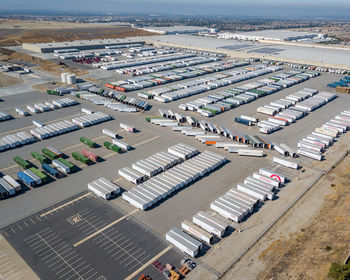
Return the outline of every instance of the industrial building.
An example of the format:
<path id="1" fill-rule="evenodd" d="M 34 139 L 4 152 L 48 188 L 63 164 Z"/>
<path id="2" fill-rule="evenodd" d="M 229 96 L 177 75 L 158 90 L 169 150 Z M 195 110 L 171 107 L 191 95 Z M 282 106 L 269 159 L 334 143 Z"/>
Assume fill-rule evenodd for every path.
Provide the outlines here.
<path id="1" fill-rule="evenodd" d="M 146 31 L 163 35 L 178 34 L 192 34 L 202 32 L 210 32 L 211 30 L 210 28 L 194 26 L 172 26 L 170 27 L 146 27 L 138 28 L 145 31 Z"/>
<path id="2" fill-rule="evenodd" d="M 267 40 L 278 41 L 302 41 L 307 40 L 320 39 L 325 38 L 325 34 L 314 33 L 294 31 L 283 30 L 265 30 L 261 31 L 257 31 L 238 33 L 233 33 L 225 32 L 219 34 L 219 38 L 232 39 L 244 40 L 255 41 Z"/>
<path id="3" fill-rule="evenodd" d="M 61 42 L 37 43 L 23 43 L 22 46 L 24 49 L 40 53 L 51 53 L 57 50 L 65 50 L 69 51 L 72 49 L 83 50 L 102 49 L 108 46 L 123 46 L 123 45 L 127 46 L 135 44 L 144 44 L 144 41 L 127 39 L 96 39 L 94 40 L 81 40 Z"/>

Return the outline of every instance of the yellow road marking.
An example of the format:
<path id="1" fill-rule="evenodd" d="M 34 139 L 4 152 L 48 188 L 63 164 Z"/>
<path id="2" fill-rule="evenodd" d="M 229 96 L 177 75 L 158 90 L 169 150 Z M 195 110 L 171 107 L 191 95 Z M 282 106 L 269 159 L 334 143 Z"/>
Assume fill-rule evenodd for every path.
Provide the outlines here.
<path id="1" fill-rule="evenodd" d="M 43 217 L 56 211 L 75 202 L 88 196 L 91 196 L 91 193 L 87 193 L 70 201 L 57 207 L 46 212 L 40 215 L 40 217 Z"/>
<path id="2" fill-rule="evenodd" d="M 152 138 L 151 138 L 142 142 L 138 143 L 132 146 L 136 147 L 144 144 L 150 142 L 159 138 L 159 136 L 157 136 Z"/>
<path id="3" fill-rule="evenodd" d="M 148 139 L 142 142 L 138 143 L 132 146 L 135 147 L 136 147 L 149 142 L 157 139 L 158 137 L 159 139 L 159 136 L 155 136 L 157 137 L 154 137 L 150 139 Z M 108 154 L 102 158 L 106 159 L 112 156 L 118 154 L 115 152 Z"/>
<path id="4" fill-rule="evenodd" d="M 16 164 L 2 169 L 0 171 L 2 171 L 0 172 L 5 171 L 12 168 L 16 167 L 17 165 Z"/>
<path id="5" fill-rule="evenodd" d="M 84 144 L 80 142 L 80 143 L 70 146 L 67 147 L 60 150 L 63 151 L 68 150 L 79 146 L 84 145 Z M 107 137 L 107 135 L 102 135 L 96 138 L 91 139 L 94 141 L 101 139 L 105 137 Z"/>
<path id="6" fill-rule="evenodd" d="M 138 269 L 128 276 L 125 280 L 130 280 L 134 278 L 134 277 L 148 266 L 153 262 L 169 251 L 169 250 L 173 248 L 172 244 L 155 256 L 150 260 Z"/>
<path id="7" fill-rule="evenodd" d="M 123 180 L 123 178 L 119 178 L 115 180 L 112 180 L 113 183 L 115 183 L 119 182 Z"/>
<path id="8" fill-rule="evenodd" d="M 80 241 L 79 241 L 72 246 L 76 247 L 87 241 L 95 236 L 109 228 L 123 220 L 133 214 L 137 212 L 138 210 L 139 209 L 134 209 L 134 210 L 130 212 L 124 216 L 107 225 L 93 233 L 86 237 Z"/>

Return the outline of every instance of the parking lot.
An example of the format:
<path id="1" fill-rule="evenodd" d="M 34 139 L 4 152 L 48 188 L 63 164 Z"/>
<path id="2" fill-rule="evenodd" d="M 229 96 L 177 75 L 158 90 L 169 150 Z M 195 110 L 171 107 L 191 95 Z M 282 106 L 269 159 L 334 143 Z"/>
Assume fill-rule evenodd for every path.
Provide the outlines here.
<path id="1" fill-rule="evenodd" d="M 181 256 L 160 239 L 136 222 L 128 215 L 117 210 L 101 200 L 86 194 L 83 198 L 79 196 L 22 220 L 3 229 L 2 234 L 31 267 L 41 279 L 117 279 L 124 279 L 145 265 L 156 256 L 163 251 L 167 254 L 164 258 L 176 265 L 180 265 Z M 160 275 L 155 274 L 152 279 L 162 279 Z"/>
<path id="2" fill-rule="evenodd" d="M 214 147 L 201 144 L 192 137 L 187 137 L 166 127 L 162 128 L 145 121 L 146 116 L 159 115 L 158 109 L 168 109 L 194 117 L 198 120 L 207 120 L 213 123 L 254 135 L 259 134 L 256 127 L 247 127 L 233 122 L 233 118 L 242 114 L 262 118 L 266 117 L 256 112 L 256 108 L 306 87 L 328 91 L 326 84 L 339 78 L 338 75 L 327 73 L 294 86 L 210 118 L 205 118 L 194 112 L 185 112 L 177 108 L 180 104 L 230 88 L 270 77 L 271 73 L 266 75 L 169 103 L 161 103 L 150 99 L 151 111 L 135 113 L 119 113 L 77 98 L 79 105 L 27 117 L 16 116 L 15 120 L 3 122 L 0 129 L 0 136 L 12 130 L 29 130 L 33 119 L 50 122 L 60 119 L 68 119 L 81 114 L 81 107 L 110 113 L 114 119 L 102 124 L 82 129 L 1 153 L 0 173 L 15 176 L 20 169 L 12 160 L 15 155 L 21 156 L 40 168 L 39 162 L 30 156 L 30 152 L 50 145 L 62 151 L 68 159 L 79 167 L 77 172 L 58 179 L 51 178 L 50 182 L 39 187 L 30 189 L 0 203 L 0 212 L 5 214 L 0 222 L 0 227 L 4 226 L 2 234 L 37 274 L 42 279 L 136 279 L 142 273 L 148 274 L 154 279 L 163 279 L 161 272 L 149 263 L 156 257 L 163 264 L 168 262 L 179 267 L 182 256 L 163 241 L 165 233 L 175 226 L 180 227 L 183 220 L 190 220 L 197 211 L 210 211 L 210 203 L 262 167 L 269 168 L 286 175 L 290 182 L 277 193 L 275 200 L 262 203 L 242 224 L 243 234 L 238 231 L 238 224 L 227 221 L 233 230 L 220 241 L 214 244 L 198 260 L 206 264 L 190 274 L 193 279 L 202 279 L 194 273 L 205 270 L 212 276 L 219 275 L 229 265 L 227 255 L 237 255 L 295 198 L 330 164 L 334 162 L 347 136 L 341 137 L 326 154 L 327 161 L 315 164 L 313 160 L 302 157 L 297 159 L 303 169 L 293 170 L 272 163 L 272 157 L 280 155 L 275 151 L 265 150 L 266 157 L 260 158 L 242 157 Z M 118 175 L 118 170 L 167 148 L 180 142 L 196 147 L 201 151 L 209 150 L 227 157 L 228 163 L 166 199 L 148 211 L 138 211 L 119 196 L 107 203 L 86 192 L 87 183 L 103 176 L 119 185 L 125 191 L 135 186 Z M 327 120 L 348 107 L 349 96 L 340 93 L 338 98 L 293 124 L 266 137 L 272 141 L 283 142 L 295 149 L 297 141 Z M 16 106 L 57 98 L 34 92 L 4 97 L 0 107 L 12 114 Z M 103 127 L 118 133 L 121 140 L 131 145 L 135 149 L 119 154 L 103 148 L 103 142 L 111 139 L 101 133 Z M 87 166 L 71 158 L 72 152 L 80 152 L 84 147 L 101 156 L 101 161 Z M 98 145 L 94 150 L 79 142 L 80 136 L 85 136 L 95 141 Z M 138 133 L 129 133 L 120 129 L 119 123 L 126 123 L 138 128 Z M 99 85 L 122 78 L 119 74 L 113 73 L 112 77 L 101 79 Z M 10 265 L 6 276 L 21 279 L 15 268 Z M 287 72 L 290 68 L 283 66 L 283 70 L 275 73 Z M 139 90 L 126 94 L 135 97 Z"/>

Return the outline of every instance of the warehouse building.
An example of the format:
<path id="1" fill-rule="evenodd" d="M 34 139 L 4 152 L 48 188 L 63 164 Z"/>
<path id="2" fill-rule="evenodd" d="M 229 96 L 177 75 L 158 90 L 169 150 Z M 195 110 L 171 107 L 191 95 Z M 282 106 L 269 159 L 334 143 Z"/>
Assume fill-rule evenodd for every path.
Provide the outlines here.
<path id="1" fill-rule="evenodd" d="M 163 35 L 178 34 L 193 34 L 203 32 L 207 32 L 208 34 L 211 30 L 210 28 L 194 26 L 174 26 L 170 27 L 146 27 L 138 28 L 145 31 L 146 31 Z"/>
<path id="2" fill-rule="evenodd" d="M 97 39 L 95 40 L 81 40 L 61 42 L 39 43 L 23 43 L 22 46 L 24 49 L 40 53 L 51 53 L 57 50 L 65 50 L 69 51 L 72 49 L 83 50 L 102 49 L 108 46 L 124 46 L 122 45 L 129 46 L 135 44 L 144 44 L 144 41 L 127 39 Z"/>
<path id="3" fill-rule="evenodd" d="M 282 30 L 263 30 L 261 31 L 257 31 L 238 33 L 229 33 L 227 32 L 219 34 L 219 38 L 243 40 L 252 41 L 270 40 L 275 41 L 299 41 L 319 39 L 325 38 L 325 34 L 314 33 L 294 31 Z"/>

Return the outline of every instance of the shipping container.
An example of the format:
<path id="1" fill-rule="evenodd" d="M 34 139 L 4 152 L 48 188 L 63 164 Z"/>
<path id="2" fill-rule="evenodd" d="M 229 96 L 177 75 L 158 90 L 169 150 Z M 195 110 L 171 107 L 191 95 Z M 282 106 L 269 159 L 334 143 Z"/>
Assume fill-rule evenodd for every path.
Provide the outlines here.
<path id="1" fill-rule="evenodd" d="M 91 148 L 96 148 L 97 145 L 96 142 L 93 141 L 85 137 L 80 137 L 80 142 L 81 142 L 85 144 Z"/>
<path id="2" fill-rule="evenodd" d="M 235 122 L 249 126 L 252 126 L 253 124 L 253 122 L 249 120 L 243 118 L 237 117 L 235 117 L 234 120 Z"/>
<path id="3" fill-rule="evenodd" d="M 31 163 L 30 163 L 27 161 L 18 156 L 16 156 L 15 158 L 14 156 L 14 161 L 24 169 L 29 169 L 27 168 L 31 167 Z"/>
<path id="4" fill-rule="evenodd" d="M 299 167 L 298 163 L 289 161 L 287 160 L 275 157 L 273 159 L 274 164 L 275 163 L 277 163 L 283 166 L 288 167 L 294 169 L 299 169 Z"/>
<path id="5" fill-rule="evenodd" d="M 264 155 L 264 151 L 262 150 L 258 150 L 242 149 L 238 149 L 238 155 L 243 156 L 248 156 L 259 157 L 263 157 Z"/>
<path id="6" fill-rule="evenodd" d="M 76 165 L 75 165 L 72 163 L 62 158 L 59 158 L 56 160 L 67 166 L 70 170 L 72 172 L 76 170 Z"/>
<path id="7" fill-rule="evenodd" d="M 56 169 L 45 163 L 42 164 L 42 169 L 46 172 L 53 176 L 57 178 L 61 175 L 60 174 Z"/>
<path id="8" fill-rule="evenodd" d="M 86 157 L 92 161 L 97 162 L 99 161 L 99 156 L 96 154 L 88 150 L 84 149 L 81 152 L 82 155 Z"/>
<path id="9" fill-rule="evenodd" d="M 117 133 L 107 129 L 102 129 L 102 133 L 106 135 L 111 137 L 112 138 L 116 139 L 118 138 L 118 134 Z"/>
<path id="10" fill-rule="evenodd" d="M 42 183 L 46 183 L 48 180 L 48 179 L 47 175 L 46 175 L 36 168 L 34 167 L 32 167 L 28 170 L 30 170 L 39 177 L 42 182 Z"/>
<path id="11" fill-rule="evenodd" d="M 127 151 L 131 149 L 131 146 L 128 144 L 122 141 L 114 139 L 112 139 L 113 144 Z"/>
<path id="12" fill-rule="evenodd" d="M 52 164 L 60 171 L 63 173 L 68 174 L 71 172 L 70 168 L 61 162 L 56 159 L 54 160 L 52 160 Z"/>
<path id="13" fill-rule="evenodd" d="M 72 152 L 72 157 L 76 160 L 82 162 L 84 164 L 88 165 L 90 163 L 90 159 L 85 156 L 81 154 L 76 152 Z"/>
<path id="14" fill-rule="evenodd" d="M 264 168 L 260 168 L 259 171 L 261 174 L 271 178 L 278 181 L 282 183 L 285 183 L 287 179 L 286 176 L 283 175 L 274 171 L 272 171 L 268 169 Z"/>
<path id="15" fill-rule="evenodd" d="M 41 163 L 44 164 L 42 163 L 47 163 L 49 162 L 48 158 L 35 151 L 33 151 L 32 150 L 31 155 Z"/>
<path id="16" fill-rule="evenodd" d="M 308 150 L 301 148 L 297 150 L 298 154 L 315 160 L 322 161 L 323 157 L 322 154 L 318 154 Z"/>
<path id="17" fill-rule="evenodd" d="M 36 186 L 36 184 L 35 180 L 23 172 L 21 171 L 20 170 L 17 174 L 18 179 L 23 183 L 28 186 L 32 187 Z"/>
<path id="18" fill-rule="evenodd" d="M 29 176 L 35 181 L 36 185 L 38 185 L 42 184 L 42 181 L 40 177 L 35 173 L 31 170 L 29 169 L 27 169 L 23 171 L 25 174 Z"/>
<path id="19" fill-rule="evenodd" d="M 42 153 L 50 159 L 53 160 L 59 157 L 58 156 L 58 155 L 54 153 L 46 148 L 43 148 L 42 151 Z"/>
<path id="20" fill-rule="evenodd" d="M 129 132 L 130 132 L 134 133 L 136 130 L 135 128 L 127 124 L 121 123 L 120 122 L 120 127 Z"/>
<path id="21" fill-rule="evenodd" d="M 166 240 L 170 242 L 179 249 L 193 257 L 196 257 L 201 249 L 203 245 L 202 243 L 190 236 L 186 234 L 180 230 L 175 227 L 170 230 L 170 231 L 166 233 Z"/>
<path id="22" fill-rule="evenodd" d="M 2 178 L 11 185 L 15 190 L 17 192 L 21 191 L 21 189 L 22 189 L 20 184 L 14 179 L 9 175 L 6 175 Z"/>
<path id="23" fill-rule="evenodd" d="M 105 144 L 104 145 L 107 149 L 112 150 L 115 152 L 121 153 L 119 152 L 121 152 L 121 148 L 107 141 L 103 143 Z"/>
<path id="24" fill-rule="evenodd" d="M 287 150 L 283 148 L 279 145 L 275 143 L 273 143 L 273 148 L 279 153 L 284 156 L 288 156 L 288 154 L 289 154 Z"/>
<path id="25" fill-rule="evenodd" d="M 213 240 L 213 236 L 209 233 L 200 228 L 194 224 L 186 220 L 184 220 L 181 225 L 184 230 L 194 237 L 208 244 L 211 244 Z"/>
<path id="26" fill-rule="evenodd" d="M 15 195 L 16 192 L 13 186 L 6 181 L 2 178 L 0 178 L 0 186 L 4 188 L 8 192 L 10 196 Z"/>
<path id="27" fill-rule="evenodd" d="M 57 155 L 57 157 L 63 157 L 63 156 L 62 152 L 61 152 L 53 147 L 52 146 L 48 146 L 45 148 L 51 151 L 51 152 Z"/>
<path id="28" fill-rule="evenodd" d="M 219 237 L 223 237 L 226 232 L 228 228 L 228 225 L 214 217 L 204 212 L 201 211 L 194 215 L 192 219 L 194 224 L 198 225 L 199 226 L 208 232 L 213 234 Z"/>

